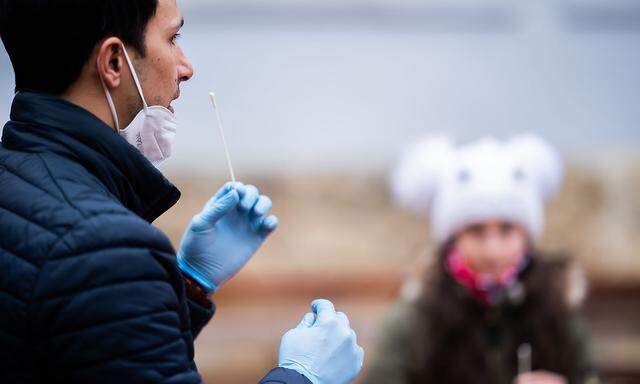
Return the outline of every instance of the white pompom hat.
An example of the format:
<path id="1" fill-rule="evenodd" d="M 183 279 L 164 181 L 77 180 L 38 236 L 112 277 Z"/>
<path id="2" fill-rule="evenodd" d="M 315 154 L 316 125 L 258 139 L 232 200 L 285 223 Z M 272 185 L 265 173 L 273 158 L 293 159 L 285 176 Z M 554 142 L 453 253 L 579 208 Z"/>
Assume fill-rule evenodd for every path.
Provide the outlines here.
<path id="1" fill-rule="evenodd" d="M 401 205 L 415 212 L 427 215 L 430 219 L 434 238 L 443 243 L 460 230 L 471 224 L 494 219 L 508 220 L 522 225 L 534 242 L 541 236 L 544 224 L 544 205 L 557 191 L 563 178 L 563 165 L 558 153 L 546 142 L 534 135 L 523 135 L 504 141 L 487 138 L 466 145 L 455 147 L 451 141 L 444 137 L 433 137 L 422 141 L 412 147 L 401 160 L 391 177 L 391 187 L 394 198 Z"/>

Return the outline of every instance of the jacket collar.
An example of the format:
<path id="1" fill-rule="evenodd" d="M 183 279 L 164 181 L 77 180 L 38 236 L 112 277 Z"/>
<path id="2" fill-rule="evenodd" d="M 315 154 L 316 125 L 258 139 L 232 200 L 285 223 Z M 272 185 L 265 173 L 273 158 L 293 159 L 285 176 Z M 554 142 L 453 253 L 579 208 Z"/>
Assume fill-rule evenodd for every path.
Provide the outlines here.
<path id="1" fill-rule="evenodd" d="M 11 110 L 11 120 L 5 125 L 2 137 L 2 145 L 8 149 L 26 152 L 43 153 L 53 153 L 79 163 L 95 176 L 129 209 L 147 221 L 152 222 L 176 203 L 180 196 L 179 190 L 172 184 L 135 148 L 94 115 L 79 106 L 48 94 L 31 91 L 20 91 L 15 96 Z"/>

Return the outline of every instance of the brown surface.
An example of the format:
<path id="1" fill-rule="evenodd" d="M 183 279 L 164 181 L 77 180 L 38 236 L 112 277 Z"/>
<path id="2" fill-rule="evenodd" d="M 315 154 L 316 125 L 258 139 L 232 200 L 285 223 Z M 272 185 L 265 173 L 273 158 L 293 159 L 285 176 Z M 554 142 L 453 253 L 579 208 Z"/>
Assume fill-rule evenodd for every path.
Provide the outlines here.
<path id="1" fill-rule="evenodd" d="M 400 276 L 392 277 L 376 275 L 360 276 L 351 279 L 347 276 L 331 278 L 332 288 L 327 289 L 327 277 L 294 276 L 290 278 L 276 274 L 257 277 L 248 276 L 240 277 L 221 290 L 216 299 L 220 309 L 213 322 L 203 333 L 197 342 L 197 362 L 208 382 L 225 383 L 255 382 L 276 363 L 279 339 L 284 332 L 298 323 L 303 313 L 308 311 L 307 303 L 310 298 L 325 297 L 335 301 L 338 309 L 349 314 L 352 325 L 358 334 L 359 341 L 368 353 L 372 353 L 377 334 L 377 328 L 392 304 L 402 280 Z M 640 284 L 630 284 L 622 288 L 615 286 L 593 286 L 591 295 L 584 308 L 592 333 L 592 341 L 594 356 L 603 375 L 608 379 L 618 378 L 620 383 L 640 381 Z M 304 289 L 290 289 L 299 286 L 302 278 Z"/>
<path id="2" fill-rule="evenodd" d="M 365 350 L 370 353 L 375 341 L 377 326 L 396 296 L 406 276 L 414 274 L 418 268 L 417 259 L 433 246 L 428 240 L 426 220 L 398 210 L 389 201 L 383 176 L 333 175 L 291 175 L 266 180 L 250 179 L 274 200 L 274 212 L 280 217 L 281 227 L 243 271 L 216 294 L 218 313 L 196 343 L 197 361 L 207 383 L 254 383 L 276 363 L 280 335 L 299 322 L 312 299 L 322 297 L 334 300 L 338 308 L 348 314 Z M 637 374 L 640 366 L 640 288 L 640 218 L 638 190 L 614 185 L 592 171 L 575 168 L 570 171 L 562 193 L 549 207 L 547 229 L 542 246 L 545 250 L 568 250 L 583 264 L 591 280 L 592 295 L 585 308 L 594 332 L 594 350 L 604 372 L 625 382 L 624 378 Z M 169 234 L 176 246 L 189 220 L 225 180 L 188 178 L 183 175 L 175 181 L 184 193 L 180 204 L 156 223 Z M 630 185 L 640 185 L 640 167 L 635 166 L 622 181 Z M 620 211 L 633 214 L 619 217 L 610 213 Z"/>

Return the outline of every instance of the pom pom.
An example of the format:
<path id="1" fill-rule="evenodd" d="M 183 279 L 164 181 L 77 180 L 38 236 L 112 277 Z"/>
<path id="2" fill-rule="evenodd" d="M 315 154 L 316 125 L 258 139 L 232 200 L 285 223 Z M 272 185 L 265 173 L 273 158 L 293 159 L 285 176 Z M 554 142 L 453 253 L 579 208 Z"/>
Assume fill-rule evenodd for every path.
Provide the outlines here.
<path id="1" fill-rule="evenodd" d="M 452 143 L 444 137 L 433 137 L 421 141 L 414 145 L 403 157 L 391 175 L 390 186 L 394 200 L 403 207 L 413 212 L 428 215 L 434 196 L 437 191 L 448 166 L 450 166 L 454 155 L 454 149 Z"/>
<path id="2" fill-rule="evenodd" d="M 532 134 L 529 134 L 513 138 L 509 143 L 514 158 L 522 164 L 522 166 L 533 179 L 533 184 L 543 201 L 547 201 L 556 194 L 562 182 L 563 176 L 563 163 L 559 154 L 552 146 L 542 139 Z"/>

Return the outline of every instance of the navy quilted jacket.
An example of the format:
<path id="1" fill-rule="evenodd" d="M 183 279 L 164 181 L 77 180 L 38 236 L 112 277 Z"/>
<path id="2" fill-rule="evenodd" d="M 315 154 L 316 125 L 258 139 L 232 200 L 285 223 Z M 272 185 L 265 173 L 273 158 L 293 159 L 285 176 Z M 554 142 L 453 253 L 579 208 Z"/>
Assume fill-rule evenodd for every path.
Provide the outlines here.
<path id="1" fill-rule="evenodd" d="M 213 315 L 215 309 L 200 306 L 187 298 L 182 277 L 176 265 L 174 251 L 167 237 L 150 223 L 176 203 L 180 192 L 135 149 L 93 115 L 81 108 L 52 96 L 35 92 L 19 92 L 13 102 L 10 120 L 5 126 L 0 147 L 0 383 L 201 383 L 195 364 L 193 340 Z M 307 379 L 292 370 L 276 369 L 263 379 L 262 383 L 310 383 Z"/>

